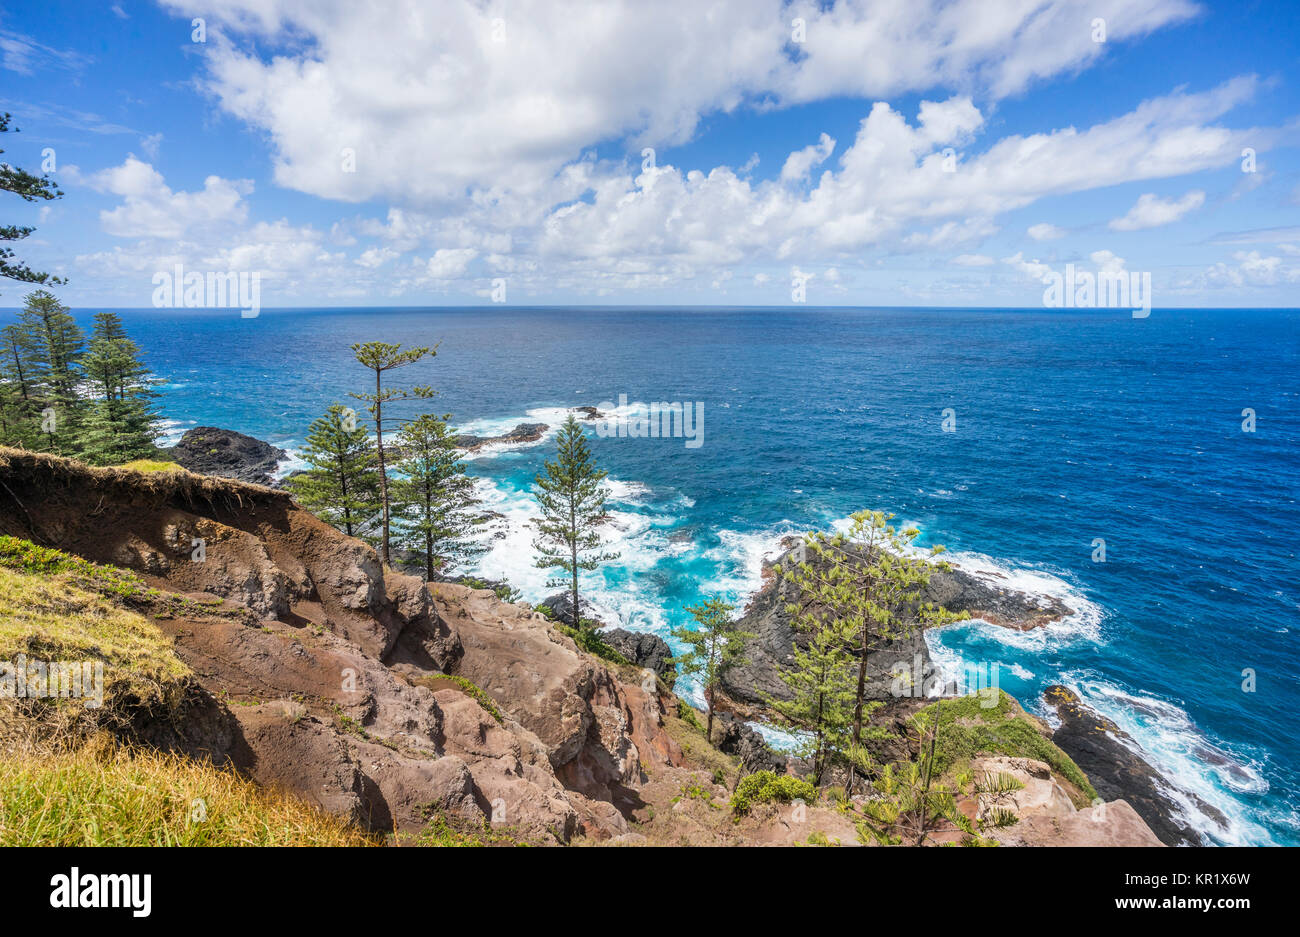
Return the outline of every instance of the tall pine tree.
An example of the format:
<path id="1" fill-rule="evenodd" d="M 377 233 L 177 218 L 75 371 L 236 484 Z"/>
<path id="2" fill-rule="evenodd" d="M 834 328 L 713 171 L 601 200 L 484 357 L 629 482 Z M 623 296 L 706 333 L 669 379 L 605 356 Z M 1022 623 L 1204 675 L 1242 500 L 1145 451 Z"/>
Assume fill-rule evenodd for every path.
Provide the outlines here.
<path id="1" fill-rule="evenodd" d="M 38 421 L 40 388 L 35 378 L 37 367 L 35 363 L 33 342 L 25 330 L 11 323 L 0 330 L 0 443 L 15 447 L 30 448 L 39 444 Z"/>
<path id="2" fill-rule="evenodd" d="M 27 202 L 46 201 L 60 198 L 63 194 L 52 180 L 44 176 L 39 177 L 19 168 L 0 161 L 0 190 L 15 194 Z M 16 260 L 14 251 L 7 247 L 0 247 L 0 277 L 11 279 L 22 282 L 60 284 L 64 281 L 47 273 L 34 270 L 26 264 Z M 0 225 L 0 242 L 11 242 L 24 239 L 33 233 L 34 227 L 22 225 Z M 11 115 L 7 112 L 0 115 L 0 133 L 19 131 L 17 127 L 11 127 Z"/>
<path id="3" fill-rule="evenodd" d="M 374 393 L 350 394 L 353 398 L 366 402 L 374 421 L 381 518 L 379 543 L 382 562 L 388 566 L 390 559 L 390 531 L 391 505 L 384 445 L 385 423 L 401 423 L 400 418 L 391 414 L 385 418 L 384 405 L 420 399 L 431 399 L 437 392 L 423 384 L 404 389 L 383 386 L 383 377 L 387 372 L 411 365 L 427 357 L 436 357 L 436 348 L 422 347 L 402 350 L 399 344 L 368 342 L 352 344 L 351 348 L 357 361 L 374 373 Z"/>
<path id="4" fill-rule="evenodd" d="M 82 362 L 82 371 L 93 402 L 82 426 L 79 450 L 83 459 L 94 464 L 116 464 L 151 455 L 155 450 L 157 414 L 153 406 L 157 396 L 149 370 L 141 361 L 139 348 L 127 335 L 118 316 L 114 313 L 102 312 L 95 315 L 95 325 L 87 353 Z"/>
<path id="5" fill-rule="evenodd" d="M 379 479 L 376 455 L 364 427 L 357 424 L 353 410 L 336 403 L 330 406 L 326 414 L 312 422 L 302 456 L 311 468 L 290 478 L 286 485 L 303 506 L 350 536 L 373 537 L 379 508 Z"/>
<path id="6" fill-rule="evenodd" d="M 78 392 L 80 362 L 84 354 L 85 335 L 65 307 L 48 291 L 38 290 L 26 296 L 24 308 L 19 312 L 19 324 L 32 342 L 31 362 L 35 372 L 32 378 L 40 388 L 42 409 L 41 426 L 45 448 L 61 454 L 76 454 L 77 438 L 85 405 Z"/>
<path id="7" fill-rule="evenodd" d="M 602 541 L 597 528 L 605 519 L 605 492 L 600 483 L 608 473 L 597 469 L 583 430 L 571 413 L 558 435 L 558 457 L 556 462 L 545 462 L 545 474 L 536 477 L 536 495 L 543 517 L 533 520 L 539 534 L 533 545 L 541 555 L 536 561 L 537 567 L 561 569 L 566 576 L 550 580 L 547 587 L 566 586 L 570 589 L 575 627 L 583 627 L 579 599 L 579 572 L 595 570 L 603 562 L 616 558 L 618 554 L 601 551 Z"/>
<path id="8" fill-rule="evenodd" d="M 398 439 L 401 456 L 395 467 L 397 477 L 393 483 L 394 516 L 396 521 L 393 536 L 398 545 L 418 555 L 423 562 L 426 579 L 432 580 L 485 551 L 486 547 L 473 539 L 472 534 L 478 525 L 472 509 L 477 502 L 472 481 L 467 475 L 446 420 L 427 414 L 405 424 Z"/>
<path id="9" fill-rule="evenodd" d="M 742 661 L 745 642 L 756 638 L 756 634 L 739 630 L 730 615 L 735 607 L 716 597 L 709 597 L 703 603 L 686 608 L 695 620 L 695 628 L 684 626 L 672 629 L 672 635 L 687 645 L 689 649 L 686 653 L 672 659 L 680 675 L 700 677 L 707 705 L 706 737 L 711 741 L 715 707 L 714 698 L 720 679 L 726 670 Z"/>

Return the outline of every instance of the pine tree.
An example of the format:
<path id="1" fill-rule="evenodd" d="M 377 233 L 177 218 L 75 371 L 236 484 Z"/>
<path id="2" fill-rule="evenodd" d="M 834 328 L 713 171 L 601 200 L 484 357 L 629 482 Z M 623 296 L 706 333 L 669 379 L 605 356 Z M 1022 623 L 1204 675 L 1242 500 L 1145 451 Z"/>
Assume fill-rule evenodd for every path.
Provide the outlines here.
<path id="1" fill-rule="evenodd" d="M 40 386 L 42 410 L 41 419 L 45 445 L 50 450 L 65 454 L 76 454 L 78 435 L 85 404 L 77 392 L 80 376 L 78 368 L 84 353 L 85 335 L 65 307 L 49 291 L 37 290 L 27 296 L 19 317 L 19 325 L 30 337 L 32 348 L 31 362 L 35 372 L 31 378 Z"/>
<path id="2" fill-rule="evenodd" d="M 545 475 L 536 476 L 536 495 L 543 517 L 533 520 L 539 534 L 533 545 L 541 554 L 535 565 L 542 569 L 559 568 L 567 578 L 554 578 L 547 583 L 548 587 L 566 586 L 570 589 L 575 627 L 583 628 L 579 600 L 579 572 L 595 570 L 603 562 L 616 558 L 618 553 L 601 552 L 602 540 L 596 528 L 605 520 L 605 493 L 600 483 L 608 473 L 597 469 L 582 429 L 571 413 L 558 435 L 558 457 L 556 462 L 545 462 Z"/>
<path id="3" fill-rule="evenodd" d="M 19 168 L 0 162 L 0 190 L 15 194 L 27 202 L 46 201 L 60 198 L 63 194 L 52 180 L 45 177 L 38 177 Z M 61 278 L 33 270 L 25 264 L 14 260 L 15 252 L 9 247 L 0 247 L 0 277 L 31 283 L 58 285 L 64 282 Z M 0 225 L 0 242 L 10 242 L 24 239 L 34 231 L 33 227 L 20 225 Z M 0 114 L 0 133 L 17 132 L 18 128 L 10 126 L 11 116 L 8 112 Z"/>
<path id="4" fill-rule="evenodd" d="M 378 476 L 379 480 L 381 517 L 380 548 L 382 562 L 387 566 L 390 560 L 390 524 L 391 506 L 383 437 L 386 419 L 383 413 L 384 405 L 419 399 L 431 399 L 437 392 L 425 385 L 417 385 L 407 389 L 383 388 L 383 374 L 413 364 L 427 357 L 436 357 L 436 348 L 419 347 L 402 351 L 399 344 L 368 342 L 352 344 L 351 348 L 357 361 L 374 373 L 375 393 L 351 394 L 353 398 L 367 402 L 374 421 Z M 401 422 L 399 418 L 389 416 L 387 423 Z"/>
<path id="5" fill-rule="evenodd" d="M 31 339 L 21 327 L 12 324 L 0 329 L 0 443 L 16 447 L 29 448 L 38 444 L 39 387 L 34 378 L 36 366 L 33 360 L 34 349 Z"/>
<path id="6" fill-rule="evenodd" d="M 790 691 L 790 697 L 784 700 L 768 697 L 766 703 L 808 735 L 801 748 L 801 755 L 811 759 L 813 784 L 819 784 L 833 758 L 847 749 L 853 702 L 853 659 L 846 649 L 848 633 L 835 625 L 834 619 L 822 621 L 807 616 L 795 620 L 795 630 L 807 635 L 806 647 L 795 642 L 792 663 L 781 668 L 778 676 Z"/>
<path id="7" fill-rule="evenodd" d="M 477 503 L 472 480 L 467 476 L 446 419 L 427 414 L 405 424 L 398 440 L 401 457 L 394 469 L 399 476 L 393 483 L 394 515 L 396 519 L 394 538 L 398 545 L 421 555 L 426 577 L 429 581 L 487 550 L 470 537 L 477 524 L 471 509 Z"/>
<path id="8" fill-rule="evenodd" d="M 862 803 L 861 814 L 856 822 L 859 840 L 865 843 L 873 841 L 883 845 L 925 845 L 938 836 L 965 846 L 997 846 L 997 841 L 985 835 L 990 830 L 1008 827 L 1020 821 L 1019 817 L 1006 806 L 1007 798 L 1025 786 L 1011 775 L 1001 772 L 977 778 L 969 771 L 957 773 L 951 786 L 935 774 L 935 751 L 942 724 L 942 703 L 941 699 L 929 710 L 916 714 L 913 724 L 919 756 L 917 760 L 898 766 L 888 765 L 873 785 L 873 796 Z M 980 808 L 974 821 L 967 817 L 958 804 L 958 796 L 977 799 Z"/>
<path id="9" fill-rule="evenodd" d="M 356 423 L 354 411 L 335 402 L 325 415 L 312 421 L 302 456 L 311 468 L 289 479 L 286 485 L 302 505 L 328 523 L 343 530 L 350 536 L 363 536 L 372 532 L 379 509 L 379 478 L 374 450 L 364 428 Z"/>
<path id="10" fill-rule="evenodd" d="M 94 329 L 87 353 L 81 362 L 84 377 L 94 400 L 81 428 L 80 457 L 93 464 L 116 464 L 147 456 L 155 451 L 157 413 L 152 406 L 157 397 L 149 371 L 141 361 L 139 348 L 127 335 L 118 316 L 105 312 L 96 314 Z"/>
<path id="11" fill-rule="evenodd" d="M 830 620 L 848 639 L 847 646 L 856 658 L 856 681 L 850 742 L 857 747 L 862 742 L 865 723 L 871 708 L 866 699 L 868 661 L 870 653 L 885 643 L 907 637 L 917 629 L 946 623 L 960 617 L 921 599 L 933 571 L 946 565 L 929 563 L 927 557 L 915 555 L 911 545 L 920 532 L 913 528 L 898 530 L 889 523 L 894 515 L 878 511 L 861 511 L 853 514 L 848 532 L 810 534 L 804 541 L 811 558 L 782 570 L 783 578 L 799 590 L 800 601 L 793 614 L 811 617 L 818 622 Z M 943 549 L 942 545 L 931 548 L 929 558 L 938 555 Z"/>
<path id="12" fill-rule="evenodd" d="M 685 609 L 695 618 L 696 628 L 684 626 L 672 629 L 672 635 L 690 647 L 686 653 L 672 659 L 680 675 L 700 677 L 707 705 L 706 739 L 712 740 L 712 727 L 714 719 L 714 697 L 721 677 L 727 669 L 742 662 L 745 642 L 758 637 L 755 633 L 739 630 L 729 614 L 736 608 L 716 597 L 710 597 L 703 602 Z"/>

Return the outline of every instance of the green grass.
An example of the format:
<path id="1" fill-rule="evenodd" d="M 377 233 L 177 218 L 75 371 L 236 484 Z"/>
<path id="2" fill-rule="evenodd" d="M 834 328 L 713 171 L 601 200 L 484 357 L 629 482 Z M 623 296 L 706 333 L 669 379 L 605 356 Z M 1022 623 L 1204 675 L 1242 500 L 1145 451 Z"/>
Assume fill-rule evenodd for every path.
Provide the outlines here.
<path id="1" fill-rule="evenodd" d="M 529 844 L 519 840 L 508 831 L 495 830 L 485 822 L 480 826 L 462 822 L 454 823 L 440 813 L 435 811 L 416 839 L 414 845 L 430 847 L 475 847 L 498 846 L 525 846 Z"/>
<path id="2" fill-rule="evenodd" d="M 779 775 L 772 771 L 764 770 L 745 776 L 739 783 L 731 801 L 733 814 L 738 818 L 747 815 L 756 804 L 777 802 L 786 803 L 801 800 L 807 805 L 815 804 L 818 790 L 810 783 L 789 775 Z"/>
<path id="3" fill-rule="evenodd" d="M 413 682 L 417 685 L 424 686 L 434 691 L 446 688 L 458 689 L 473 699 L 499 723 L 503 723 L 503 716 L 495 701 L 484 691 L 470 680 L 461 676 L 444 674 L 436 674 L 418 678 Z"/>
<path id="4" fill-rule="evenodd" d="M 104 665 L 104 696 L 108 707 L 114 699 L 132 699 L 134 705 L 178 704 L 192 673 L 174 654 L 171 640 L 142 615 L 123 606 L 113 598 L 145 591 L 142 583 L 133 574 L 94 564 L 6 536 L 0 539 L 0 660 L 12 661 L 21 653 L 31 660 L 56 661 L 102 661 Z"/>
<path id="5" fill-rule="evenodd" d="M 702 732 L 706 732 L 706 725 L 700 720 L 696 711 L 690 704 L 683 700 L 679 699 L 677 704 L 678 714 L 678 718 L 692 727 Z"/>
<path id="6" fill-rule="evenodd" d="M 150 459 L 137 459 L 121 464 L 118 468 L 145 473 L 158 472 L 182 472 L 187 471 L 177 463 Z"/>
<path id="7" fill-rule="evenodd" d="M 577 628 L 555 621 L 554 628 L 569 637 L 584 651 L 615 665 L 625 667 L 634 667 L 633 662 L 603 640 L 593 627 Z"/>
<path id="8" fill-rule="evenodd" d="M 935 769 L 942 774 L 965 763 L 980 753 L 1030 758 L 1047 763 L 1056 774 L 1067 779 L 1091 802 L 1098 795 L 1086 776 L 1068 756 L 1029 721 L 1010 696 L 1000 690 L 997 705 L 985 708 L 981 696 L 973 695 L 930 705 L 921 711 L 930 715 L 940 705 L 941 721 L 935 752 Z"/>
<path id="9" fill-rule="evenodd" d="M 378 841 L 308 803 L 281 792 L 264 789 L 231 771 L 173 754 L 119 749 L 106 753 L 85 747 L 78 751 L 53 754 L 8 753 L 0 757 L 0 846 L 266 846 L 285 845 L 352 846 L 378 845 Z"/>

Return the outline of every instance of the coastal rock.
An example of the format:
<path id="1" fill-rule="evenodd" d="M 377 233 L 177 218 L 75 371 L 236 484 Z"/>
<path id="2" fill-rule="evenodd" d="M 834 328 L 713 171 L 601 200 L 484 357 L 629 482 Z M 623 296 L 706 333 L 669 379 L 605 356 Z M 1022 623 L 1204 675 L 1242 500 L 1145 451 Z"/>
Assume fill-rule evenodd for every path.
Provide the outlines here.
<path id="1" fill-rule="evenodd" d="M 541 603 L 550 608 L 555 619 L 571 626 L 575 624 L 573 612 L 572 594 L 566 591 L 549 596 Z M 588 600 L 580 596 L 581 616 L 584 620 L 595 621 L 603 625 L 597 617 L 596 609 Z"/>
<path id="2" fill-rule="evenodd" d="M 494 444 L 517 444 L 537 441 L 542 438 L 549 427 L 544 423 L 520 423 L 503 435 L 485 437 L 468 434 L 457 435 L 453 439 L 455 445 L 459 448 L 469 451 L 476 451 L 484 446 Z"/>
<path id="3" fill-rule="evenodd" d="M 261 485 L 271 485 L 277 465 L 289 455 L 286 451 L 255 438 L 238 432 L 200 425 L 187 431 L 177 445 L 168 451 L 178 464 L 192 472 L 229 478 Z"/>
<path id="4" fill-rule="evenodd" d="M 778 567 L 787 562 L 793 549 L 788 549 L 764 569 L 765 583 L 746 609 L 737 627 L 759 635 L 746 647 L 746 660 L 724 673 L 721 686 L 728 697 L 743 708 L 761 705 L 766 696 L 787 699 L 790 691 L 779 678 L 780 669 L 792 663 L 794 643 L 807 640 L 795 632 L 786 608 L 798 598 L 797 591 L 777 574 Z M 992 584 L 968 572 L 954 568 L 949 571 L 935 570 L 923 599 L 998 625 L 1019 629 L 1038 627 L 1074 612 L 1058 599 L 1032 596 Z M 904 669 L 918 689 L 938 678 L 923 635 L 918 629 L 908 636 L 886 643 L 871 653 L 868 662 L 868 697 L 876 699 L 895 698 L 896 669 Z"/>
<path id="5" fill-rule="evenodd" d="M 1114 723 L 1085 706 L 1073 692 L 1061 685 L 1052 685 L 1044 692 L 1045 699 L 1055 710 L 1061 723 L 1051 738 L 1086 774 L 1102 799 L 1126 801 L 1146 823 L 1161 842 L 1167 845 L 1204 845 L 1201 835 L 1189 825 L 1174 801 L 1165 792 L 1168 783 L 1139 755 L 1136 743 Z"/>
<path id="6" fill-rule="evenodd" d="M 1048 765 L 1034 759 L 998 756 L 982 756 L 972 761 L 971 770 L 975 778 L 1010 776 L 1022 785 L 1021 789 L 999 797 L 984 795 L 973 806 L 981 815 L 996 807 L 1007 810 L 1019 817 L 1019 823 L 992 831 L 992 836 L 1005 845 L 1042 846 L 1133 846 L 1156 847 L 1163 845 L 1130 804 L 1122 800 L 1098 803 L 1079 809 L 1054 777 Z"/>
<path id="7" fill-rule="evenodd" d="M 762 735 L 742 720 L 727 712 L 715 712 L 715 744 L 722 752 L 740 757 L 744 774 L 765 770 L 783 774 L 788 772 L 792 759 L 772 750 Z"/>
<path id="8" fill-rule="evenodd" d="M 672 652 L 668 644 L 659 636 L 643 632 L 633 632 L 619 628 L 600 630 L 599 637 L 639 667 L 649 668 L 660 678 L 668 680 L 675 675 L 675 668 L 671 662 Z"/>

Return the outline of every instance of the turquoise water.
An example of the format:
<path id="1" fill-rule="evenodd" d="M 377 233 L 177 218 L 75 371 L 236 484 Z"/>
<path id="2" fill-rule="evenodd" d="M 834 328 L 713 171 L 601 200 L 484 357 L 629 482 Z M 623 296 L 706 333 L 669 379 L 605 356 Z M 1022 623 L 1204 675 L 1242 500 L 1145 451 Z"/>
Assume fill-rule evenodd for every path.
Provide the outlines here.
<path id="1" fill-rule="evenodd" d="M 310 420 L 366 382 L 347 345 L 368 339 L 441 346 L 436 360 L 407 372 L 442 389 L 435 409 L 452 412 L 461 430 L 483 434 L 533 420 L 555 424 L 566 407 L 614 401 L 701 401 L 704 415 L 704 445 L 688 449 L 683 439 L 592 438 L 595 455 L 611 475 L 615 561 L 584 585 L 610 621 L 664 635 L 701 594 L 719 592 L 743 604 L 780 535 L 830 525 L 858 508 L 883 508 L 922 528 L 924 542 L 946 544 L 955 562 L 1031 590 L 1061 595 L 1079 614 L 1047 629 L 1022 634 L 975 622 L 932 635 L 933 654 L 947 667 L 997 665 L 1000 685 L 1040 713 L 1042 687 L 1062 681 L 1129 732 L 1175 786 L 1193 824 L 1221 843 L 1300 843 L 1297 629 L 1300 605 L 1297 378 L 1298 313 L 1293 310 L 1155 310 L 1147 320 L 1109 311 L 862 309 L 488 309 L 267 311 L 253 320 L 228 311 L 125 310 L 122 317 L 168 385 L 162 403 L 174 436 L 198 422 L 233 428 L 290 448 L 300 443 Z M 471 458 L 484 498 L 510 520 L 508 534 L 479 562 L 479 573 L 510 578 L 533 602 L 552 592 L 531 562 L 528 485 L 554 446 L 550 434 L 539 443 Z M 1221 829 L 1190 793 L 1227 816 Z M 1241 431 L 1245 407 L 1256 411 L 1256 433 Z M 1095 538 L 1106 540 L 1106 563 L 1092 562 Z M 1241 690 L 1246 668 L 1256 672 L 1256 692 Z M 955 411 L 956 432 L 942 431 L 944 409 Z"/>

